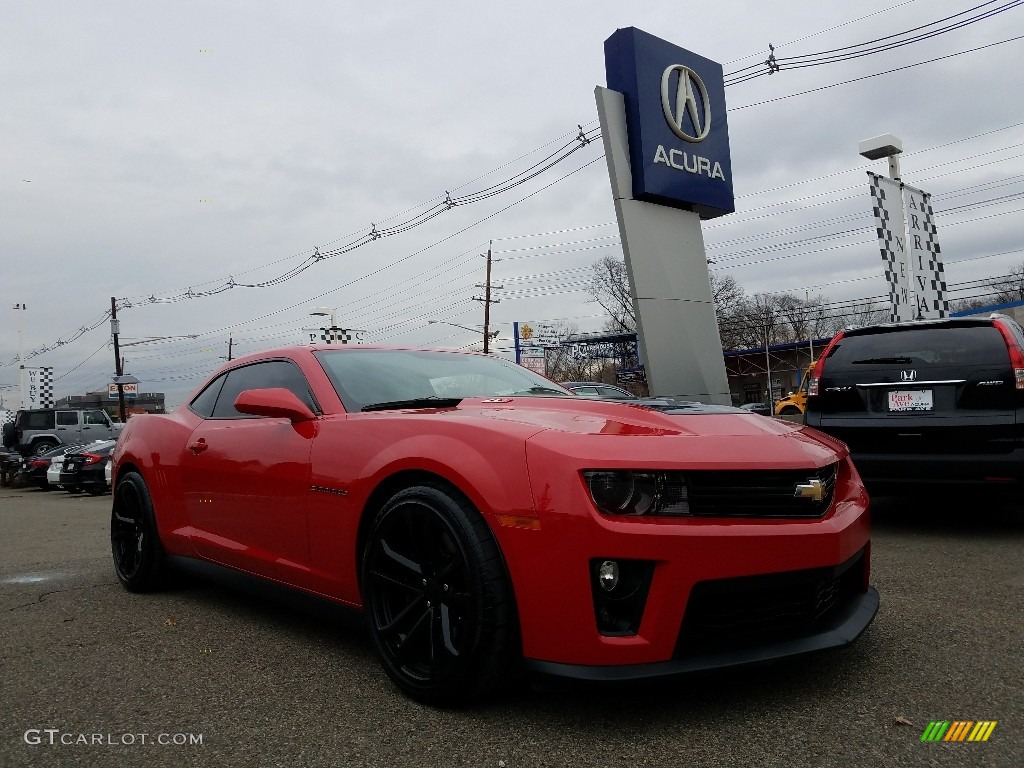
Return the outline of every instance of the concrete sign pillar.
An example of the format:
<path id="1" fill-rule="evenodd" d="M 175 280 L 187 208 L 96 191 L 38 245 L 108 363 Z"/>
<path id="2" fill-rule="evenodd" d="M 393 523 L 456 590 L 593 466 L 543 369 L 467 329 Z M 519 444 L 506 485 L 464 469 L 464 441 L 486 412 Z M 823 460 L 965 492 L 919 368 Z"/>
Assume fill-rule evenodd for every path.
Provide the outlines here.
<path id="1" fill-rule="evenodd" d="M 700 220 L 732 212 L 733 200 L 721 67 L 631 27 L 615 33 L 605 44 L 609 83 L 622 82 L 627 93 L 599 86 L 595 91 L 614 202 L 636 318 L 639 349 L 651 395 L 673 395 L 709 403 L 729 405 L 731 400 L 715 313 Z"/>

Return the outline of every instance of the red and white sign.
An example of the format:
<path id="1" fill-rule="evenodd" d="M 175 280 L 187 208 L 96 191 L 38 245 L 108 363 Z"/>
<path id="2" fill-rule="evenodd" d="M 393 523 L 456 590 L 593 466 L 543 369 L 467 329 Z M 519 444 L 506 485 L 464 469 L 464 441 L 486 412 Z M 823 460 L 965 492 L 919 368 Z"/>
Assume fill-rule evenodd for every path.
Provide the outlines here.
<path id="1" fill-rule="evenodd" d="M 125 397 L 131 399 L 137 398 L 138 394 L 138 384 L 121 384 Z M 118 385 L 113 383 L 108 384 L 108 399 L 118 399 Z"/>

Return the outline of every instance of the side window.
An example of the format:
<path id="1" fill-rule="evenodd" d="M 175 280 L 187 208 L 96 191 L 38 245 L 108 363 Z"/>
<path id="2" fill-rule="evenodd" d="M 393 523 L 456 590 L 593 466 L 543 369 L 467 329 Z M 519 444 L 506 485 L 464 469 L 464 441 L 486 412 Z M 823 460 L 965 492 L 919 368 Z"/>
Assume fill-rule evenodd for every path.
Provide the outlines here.
<path id="1" fill-rule="evenodd" d="M 57 426 L 78 426 L 78 413 L 75 411 L 58 411 L 56 414 L 56 422 Z"/>
<path id="2" fill-rule="evenodd" d="M 26 430 L 46 430 L 54 428 L 54 411 L 28 411 L 20 414 L 21 418 L 17 419 L 19 428 Z M 73 423 L 77 424 L 77 421 Z"/>
<path id="3" fill-rule="evenodd" d="M 578 396 L 591 397 L 598 397 L 599 395 L 597 388 L 593 387 L 579 387 L 574 389 L 574 391 Z"/>
<path id="4" fill-rule="evenodd" d="M 190 409 L 198 415 L 204 418 L 208 418 L 212 417 L 219 394 L 226 378 L 223 374 L 208 385 L 190 404 Z"/>
<path id="5" fill-rule="evenodd" d="M 95 411 L 88 411 L 84 412 L 84 425 L 98 425 L 107 426 L 109 422 L 104 411 L 100 410 Z"/>
<path id="6" fill-rule="evenodd" d="M 239 394 L 245 390 L 269 388 L 285 388 L 292 392 L 315 413 L 319 411 L 303 374 L 291 361 L 277 360 L 253 364 L 229 371 L 213 412 L 213 418 L 258 418 L 246 414 L 242 414 L 235 410 L 234 403 Z"/>

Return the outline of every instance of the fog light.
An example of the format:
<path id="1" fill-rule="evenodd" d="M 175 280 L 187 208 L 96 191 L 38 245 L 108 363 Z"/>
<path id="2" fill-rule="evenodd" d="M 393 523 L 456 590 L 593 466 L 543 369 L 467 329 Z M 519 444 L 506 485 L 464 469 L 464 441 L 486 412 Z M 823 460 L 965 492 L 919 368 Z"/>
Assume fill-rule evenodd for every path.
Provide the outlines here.
<path id="1" fill-rule="evenodd" d="M 620 576 L 618 563 L 610 560 L 605 560 L 600 565 L 598 571 L 598 582 L 600 586 L 604 591 L 609 592 L 613 591 L 619 583 Z"/>
<path id="2" fill-rule="evenodd" d="M 625 636 L 636 635 L 642 618 L 654 570 L 654 562 L 626 559 L 593 558 L 589 562 L 591 591 L 594 602 L 596 624 L 601 636 Z"/>

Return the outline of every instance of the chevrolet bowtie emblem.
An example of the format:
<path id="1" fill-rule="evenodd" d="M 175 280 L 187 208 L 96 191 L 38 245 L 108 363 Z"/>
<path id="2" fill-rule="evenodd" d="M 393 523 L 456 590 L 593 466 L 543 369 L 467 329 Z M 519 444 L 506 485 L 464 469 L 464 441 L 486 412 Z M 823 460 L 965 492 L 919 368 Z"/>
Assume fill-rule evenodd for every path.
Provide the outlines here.
<path id="1" fill-rule="evenodd" d="M 798 498 L 806 498 L 821 502 L 823 500 L 824 490 L 820 480 L 816 478 L 812 478 L 805 484 L 797 484 L 793 495 Z"/>

